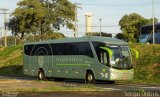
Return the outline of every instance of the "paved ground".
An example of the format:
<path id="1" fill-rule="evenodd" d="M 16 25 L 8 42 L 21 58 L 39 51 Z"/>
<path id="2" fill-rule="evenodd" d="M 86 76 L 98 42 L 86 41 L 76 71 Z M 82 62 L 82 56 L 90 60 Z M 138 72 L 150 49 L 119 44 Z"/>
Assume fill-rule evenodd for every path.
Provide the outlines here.
<path id="1" fill-rule="evenodd" d="M 0 97 L 160 97 L 160 94 L 157 92 L 147 92 L 143 93 L 133 92 L 127 92 L 117 91 L 113 91 L 97 92 L 80 92 L 76 91 L 72 92 L 63 92 L 57 91 L 59 92 L 39 92 L 33 93 L 35 92 L 29 93 L 30 92 L 26 93 L 12 92 L 8 93 L 4 93 L 0 95 Z M 8 96 L 9 95 L 11 96 Z"/>
<path id="2" fill-rule="evenodd" d="M 26 92 L 28 93 L 20 92 L 2 92 L 0 96 L 1 97 L 108 97 L 106 96 L 111 97 L 160 97 L 160 86 L 150 85 L 131 84 L 117 83 L 113 84 L 109 84 L 105 82 L 97 82 L 94 86 L 100 89 L 104 89 L 109 90 L 111 91 L 95 92 L 80 92 L 76 91 L 72 92 L 60 92 L 62 91 L 54 92 L 40 92 L 36 93 L 32 92 L 33 93 Z M 6 77 L 0 76 L 0 79 L 13 79 L 23 81 L 29 81 L 36 80 L 36 78 L 26 77 Z M 83 81 L 77 80 L 67 80 L 64 82 L 57 82 L 55 83 L 62 84 L 70 84 L 75 85 L 80 84 L 84 84 Z M 0 83 L 0 88 L 5 87 L 10 87 L 10 85 L 6 83 Z M 30 84 L 24 83 L 28 85 L 24 86 L 25 87 L 32 84 Z M 23 87 L 21 86 L 16 86 L 19 87 Z M 6 95 L 9 94 L 10 94 L 10 96 Z"/>
<path id="3" fill-rule="evenodd" d="M 111 89 L 115 91 L 134 91 L 138 90 L 151 91 L 156 91 L 160 92 L 160 86 L 152 85 L 147 85 L 133 84 L 129 84 L 118 83 L 114 84 L 110 85 L 112 84 L 95 84 L 96 86 L 102 88 L 107 89 Z"/>
<path id="4" fill-rule="evenodd" d="M 8 96 L 4 94 L 0 96 L 1 97 L 108 97 L 106 96 L 111 97 L 123 97 L 126 95 L 122 92 L 39 92 L 35 93 L 11 93 L 9 94 L 13 96 Z"/>
<path id="5" fill-rule="evenodd" d="M 121 92 L 51 92 L 49 93 L 33 93 L 29 94 L 23 93 L 18 96 L 19 97 L 33 97 L 31 96 L 36 97 L 34 96 L 39 97 L 108 97 L 106 96 L 113 97 L 124 97 L 125 95 Z"/>

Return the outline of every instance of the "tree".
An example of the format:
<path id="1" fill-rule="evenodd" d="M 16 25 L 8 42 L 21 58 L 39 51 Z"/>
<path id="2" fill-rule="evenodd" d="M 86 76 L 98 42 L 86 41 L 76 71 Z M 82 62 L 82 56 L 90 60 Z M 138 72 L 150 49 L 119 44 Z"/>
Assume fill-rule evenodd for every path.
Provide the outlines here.
<path id="1" fill-rule="evenodd" d="M 49 10 L 48 9 L 49 14 L 48 16 L 52 17 L 48 19 L 51 19 L 48 21 L 52 20 L 52 25 L 54 28 L 59 30 L 60 29 L 60 25 L 65 26 L 70 29 L 74 29 L 73 21 L 75 21 L 75 5 L 70 2 L 67 0 L 51 0 L 49 3 L 49 0 L 41 0 L 44 2 L 46 2 L 47 1 L 46 6 Z"/>
<path id="2" fill-rule="evenodd" d="M 11 46 L 15 45 L 15 40 L 13 36 L 7 36 L 7 46 Z M 3 45 L 4 45 L 4 38 L 3 36 L 0 40 L 1 43 L 0 44 Z M 16 42 L 16 44 L 21 44 L 20 39 L 17 39 Z"/>
<path id="3" fill-rule="evenodd" d="M 121 40 L 127 41 L 126 38 L 127 40 L 127 35 L 124 34 L 126 33 L 119 33 L 114 37 Z"/>
<path id="4" fill-rule="evenodd" d="M 40 41 L 41 38 L 39 37 L 44 37 L 46 39 L 55 39 L 64 38 L 65 37 L 64 34 L 60 33 L 55 32 L 57 33 L 52 33 L 45 35 L 38 35 L 32 36 L 34 35 L 29 35 L 25 37 L 25 42 L 36 42 Z M 7 39 L 7 44 L 8 46 L 12 46 L 15 45 L 15 39 L 14 38 L 16 37 L 10 36 L 8 36 Z M 16 44 L 21 45 L 23 44 L 20 39 L 21 38 L 16 38 L 16 43 Z M 1 38 L 0 39 L 0 46 L 4 45 L 4 37 L 3 37 Z"/>
<path id="5" fill-rule="evenodd" d="M 108 34 L 108 33 L 101 32 L 101 36 L 106 37 L 112 37 L 112 34 Z M 100 36 L 100 33 L 98 32 L 92 32 L 92 36 Z"/>
<path id="6" fill-rule="evenodd" d="M 10 19 L 9 26 L 10 29 L 15 30 L 12 32 L 15 32 L 17 36 L 18 35 L 20 34 L 21 39 L 23 39 L 25 34 L 44 35 L 49 31 L 49 32 L 53 31 L 52 32 L 59 30 L 60 30 L 60 26 L 65 26 L 70 29 L 74 29 L 73 22 L 75 19 L 75 15 L 74 4 L 73 4 L 67 0 L 23 0 L 21 1 L 17 3 L 18 7 L 19 8 L 16 8 L 12 15 L 13 15 L 13 18 Z"/>
<path id="7" fill-rule="evenodd" d="M 13 15 L 13 17 L 10 21 L 10 25 L 9 27 L 15 28 L 13 29 L 17 34 L 21 34 L 21 40 L 24 36 L 24 34 L 29 34 L 34 32 L 35 33 L 40 33 L 40 32 L 42 29 L 42 25 L 43 19 L 45 16 L 46 12 L 45 7 L 44 8 L 39 0 L 24 0 L 17 3 L 17 4 L 19 7 L 15 9 L 15 10 L 12 15 Z M 16 26 L 14 24 L 15 22 Z"/>
<path id="8" fill-rule="evenodd" d="M 137 42 L 138 40 L 139 33 L 140 31 L 140 27 L 147 24 L 151 24 L 152 23 L 152 19 L 146 19 L 143 17 L 135 13 L 131 13 L 133 14 L 125 15 L 123 16 L 119 22 L 120 28 L 121 26 L 122 33 L 124 33 L 123 36 L 124 34 L 126 38 L 127 36 L 127 41 L 132 42 Z M 155 23 L 158 22 L 158 19 L 155 19 Z"/>
<path id="9" fill-rule="evenodd" d="M 64 34 L 60 33 L 49 33 L 45 35 L 38 35 L 32 36 L 34 35 L 29 35 L 24 39 L 28 42 L 34 42 L 32 41 L 36 42 L 40 41 L 41 37 L 44 37 L 44 39 L 53 39 L 64 38 L 65 37 Z"/>

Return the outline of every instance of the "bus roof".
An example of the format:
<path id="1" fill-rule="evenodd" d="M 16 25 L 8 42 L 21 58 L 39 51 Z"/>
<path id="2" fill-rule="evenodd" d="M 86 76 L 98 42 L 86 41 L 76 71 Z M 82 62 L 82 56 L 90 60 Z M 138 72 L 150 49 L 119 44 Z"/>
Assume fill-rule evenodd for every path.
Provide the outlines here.
<path id="1" fill-rule="evenodd" d="M 128 45 L 128 43 L 121 40 L 115 38 L 105 37 L 91 36 L 89 37 L 85 37 L 71 38 L 64 38 L 60 39 L 50 40 L 38 42 L 28 42 L 24 44 L 26 45 L 35 44 L 39 44 L 54 43 L 63 43 L 78 42 L 84 42 L 88 41 L 101 42 L 109 44 L 118 45 Z"/>
<path id="2" fill-rule="evenodd" d="M 140 28 L 146 27 L 149 27 L 154 25 L 152 24 L 147 24 L 149 25 L 145 25 Z M 156 23 L 155 26 L 160 26 L 160 23 Z"/>

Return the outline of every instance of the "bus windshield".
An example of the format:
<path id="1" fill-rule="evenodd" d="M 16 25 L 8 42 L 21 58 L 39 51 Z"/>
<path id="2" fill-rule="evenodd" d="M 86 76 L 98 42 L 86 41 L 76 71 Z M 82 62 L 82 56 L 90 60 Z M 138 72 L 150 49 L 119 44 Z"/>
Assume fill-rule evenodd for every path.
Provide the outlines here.
<path id="1" fill-rule="evenodd" d="M 146 26 L 142 26 L 141 29 L 139 38 L 139 42 L 142 43 L 153 43 L 153 25 L 150 25 Z M 160 44 L 160 22 L 159 24 L 155 24 L 155 32 L 154 30 L 155 38 L 155 42 L 156 44 Z"/>
<path id="2" fill-rule="evenodd" d="M 141 33 L 139 41 L 141 43 L 145 43 L 150 42 L 151 44 L 152 38 L 151 40 L 152 36 L 152 26 L 145 26 L 147 27 L 142 27 L 141 29 Z"/>
<path id="3" fill-rule="evenodd" d="M 108 47 L 112 50 L 112 54 L 113 53 L 111 58 L 110 59 L 110 64 L 112 68 L 121 69 L 129 69 L 133 68 L 132 64 L 131 63 L 131 57 L 128 46 L 110 46 Z"/>
<path id="4" fill-rule="evenodd" d="M 146 43 L 148 40 L 150 35 L 148 34 L 142 34 L 140 37 L 139 42 L 142 43 Z"/>

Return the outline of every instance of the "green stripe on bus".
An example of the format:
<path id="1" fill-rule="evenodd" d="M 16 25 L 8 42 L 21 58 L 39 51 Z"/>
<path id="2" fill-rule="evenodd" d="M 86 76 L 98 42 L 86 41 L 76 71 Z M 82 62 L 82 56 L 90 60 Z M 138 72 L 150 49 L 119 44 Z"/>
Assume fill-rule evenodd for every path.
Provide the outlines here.
<path id="1" fill-rule="evenodd" d="M 55 65 L 62 66 L 89 66 L 91 64 L 57 64 Z"/>
<path id="2" fill-rule="evenodd" d="M 104 47 L 99 47 L 102 49 L 108 52 L 109 54 L 110 59 L 111 58 L 113 54 L 112 50 L 110 48 Z"/>
<path id="3" fill-rule="evenodd" d="M 134 52 L 137 60 L 139 57 L 139 53 L 136 49 L 130 48 L 130 50 Z"/>

